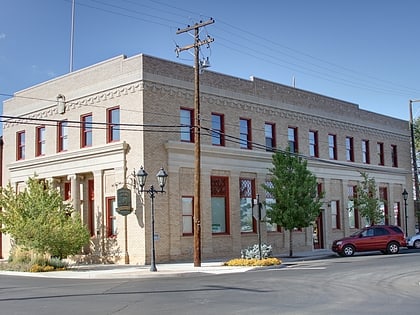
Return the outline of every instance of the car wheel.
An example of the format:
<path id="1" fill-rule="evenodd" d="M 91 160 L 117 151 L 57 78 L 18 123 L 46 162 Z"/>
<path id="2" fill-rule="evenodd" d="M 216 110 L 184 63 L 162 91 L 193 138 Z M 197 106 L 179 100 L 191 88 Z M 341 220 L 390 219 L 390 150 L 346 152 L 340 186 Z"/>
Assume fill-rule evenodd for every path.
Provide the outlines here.
<path id="1" fill-rule="evenodd" d="M 413 247 L 416 249 L 420 249 L 420 240 L 416 240 L 413 244 Z"/>
<path id="2" fill-rule="evenodd" d="M 387 252 L 390 254 L 397 254 L 399 251 L 399 247 L 398 243 L 394 242 L 392 242 L 388 244 L 387 248 Z"/>
<path id="3" fill-rule="evenodd" d="M 355 251 L 353 246 L 351 245 L 347 245 L 343 247 L 342 252 L 343 256 L 351 256 L 353 255 Z"/>

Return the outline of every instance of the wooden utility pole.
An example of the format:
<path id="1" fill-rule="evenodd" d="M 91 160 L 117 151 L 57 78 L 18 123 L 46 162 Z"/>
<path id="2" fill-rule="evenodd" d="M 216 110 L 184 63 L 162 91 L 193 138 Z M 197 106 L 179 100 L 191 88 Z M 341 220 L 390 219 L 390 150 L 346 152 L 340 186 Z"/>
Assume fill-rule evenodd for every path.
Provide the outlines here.
<path id="1" fill-rule="evenodd" d="M 199 29 L 207 25 L 214 23 L 213 19 L 207 20 L 209 21 L 197 23 L 192 26 L 188 26 L 183 29 L 177 29 L 176 35 L 194 30 L 194 43 L 181 48 L 177 47 L 176 50 L 177 53 L 194 48 L 195 66 L 194 65 L 195 77 L 194 110 L 194 139 L 195 143 L 194 156 L 195 163 L 194 182 L 194 209 L 193 213 L 194 225 L 194 267 L 201 267 L 201 210 L 200 206 L 201 170 L 201 154 L 200 131 L 201 126 L 200 117 L 200 104 L 199 81 L 200 69 L 199 50 L 200 46 L 213 42 L 214 38 L 208 37 L 204 40 L 200 40 L 199 35 Z"/>

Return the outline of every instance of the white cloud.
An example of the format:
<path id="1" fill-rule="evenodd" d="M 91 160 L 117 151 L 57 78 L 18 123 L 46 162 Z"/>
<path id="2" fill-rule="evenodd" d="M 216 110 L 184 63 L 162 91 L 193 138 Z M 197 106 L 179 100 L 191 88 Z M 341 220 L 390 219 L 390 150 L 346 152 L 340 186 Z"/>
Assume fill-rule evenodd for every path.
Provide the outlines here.
<path id="1" fill-rule="evenodd" d="M 6 38 L 6 34 L 4 33 L 0 33 L 0 40 Z"/>

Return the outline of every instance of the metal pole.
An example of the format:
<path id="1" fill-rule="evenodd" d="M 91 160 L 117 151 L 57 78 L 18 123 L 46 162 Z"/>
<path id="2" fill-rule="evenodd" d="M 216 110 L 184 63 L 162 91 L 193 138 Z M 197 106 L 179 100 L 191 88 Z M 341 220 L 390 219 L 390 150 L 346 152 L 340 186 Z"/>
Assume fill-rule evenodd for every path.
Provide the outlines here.
<path id="1" fill-rule="evenodd" d="M 261 261 L 262 257 L 262 253 L 261 238 L 261 207 L 259 199 L 259 194 L 257 194 L 257 207 L 258 212 L 257 216 L 258 220 L 257 230 L 258 236 L 259 254 L 259 258 Z"/>
<path id="2" fill-rule="evenodd" d="M 408 237 L 408 220 L 407 205 L 407 201 L 408 200 L 404 199 L 405 213 L 405 227 L 406 237 Z"/>
<path id="3" fill-rule="evenodd" d="M 155 191 L 153 185 L 150 188 L 151 208 L 151 244 L 152 248 L 151 263 L 150 271 L 154 272 L 158 271 L 157 270 L 155 262 L 155 241 L 154 236 L 155 232 L 154 225 L 154 205 Z"/>
<path id="4" fill-rule="evenodd" d="M 129 264 L 129 260 L 128 247 L 128 240 L 127 223 L 127 216 L 124 216 L 124 226 L 125 232 L 124 230 L 125 238 L 125 264 Z"/>

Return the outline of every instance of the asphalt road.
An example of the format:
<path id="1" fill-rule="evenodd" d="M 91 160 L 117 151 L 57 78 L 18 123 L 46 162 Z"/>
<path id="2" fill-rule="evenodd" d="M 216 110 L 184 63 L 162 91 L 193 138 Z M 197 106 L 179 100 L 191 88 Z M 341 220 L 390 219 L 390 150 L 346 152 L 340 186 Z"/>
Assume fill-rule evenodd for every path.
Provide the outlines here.
<path id="1" fill-rule="evenodd" d="M 165 276 L 152 278 L 90 280 L 8 276 L 0 274 L 0 314 L 56 314 L 60 315 L 89 314 L 197 314 L 201 315 L 214 314 L 418 314 L 420 310 L 420 251 L 402 250 L 402 254 L 396 255 L 369 254 L 342 258 L 338 258 L 291 263 L 280 268 L 266 269 L 233 274 L 213 275 L 192 274 L 169 277 Z"/>

